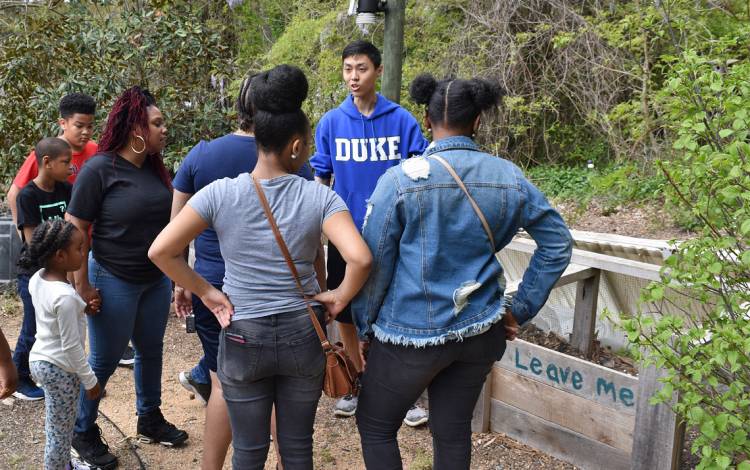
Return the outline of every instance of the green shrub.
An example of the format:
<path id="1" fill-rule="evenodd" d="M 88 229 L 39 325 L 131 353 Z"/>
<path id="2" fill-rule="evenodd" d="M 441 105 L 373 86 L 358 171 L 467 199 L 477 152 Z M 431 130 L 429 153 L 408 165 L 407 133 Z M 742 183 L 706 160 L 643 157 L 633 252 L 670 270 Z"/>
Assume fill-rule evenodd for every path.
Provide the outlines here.
<path id="1" fill-rule="evenodd" d="M 165 156 L 167 166 L 174 168 L 192 146 L 202 138 L 213 138 L 231 129 L 232 101 L 222 83 L 234 75 L 233 61 L 234 43 L 231 18 L 225 3 L 194 5 L 190 2 L 169 2 L 153 1 L 142 7 L 123 1 L 102 3 L 75 1 L 55 3 L 50 8 L 44 3 L 20 8 L 0 9 L 0 139 L 0 182 L 8 182 L 39 138 L 57 134 L 58 102 L 63 95 L 74 91 L 92 94 L 98 103 L 96 141 L 114 99 L 127 87 L 137 84 L 150 88 L 167 120 L 169 135 Z"/>
<path id="2" fill-rule="evenodd" d="M 550 199 L 565 200 L 575 200 L 579 201 L 583 204 L 593 196 L 591 181 L 595 175 L 593 171 L 589 170 L 585 167 L 571 167 L 550 165 L 546 166 L 545 165 L 529 168 L 526 173 L 529 179 Z"/>
<path id="3" fill-rule="evenodd" d="M 622 204 L 644 202 L 658 202 L 663 200 L 666 179 L 659 173 L 646 174 L 631 164 L 605 166 L 600 169 L 588 169 L 585 165 L 571 166 L 545 165 L 533 167 L 527 170 L 527 174 L 533 183 L 549 198 L 564 201 L 576 201 L 583 207 L 594 197 L 603 202 L 606 208 L 613 208 Z"/>
<path id="4" fill-rule="evenodd" d="M 666 369 L 668 375 L 654 402 L 669 402 L 676 395 L 680 397 L 674 409 L 688 426 L 698 428 L 700 433 L 690 450 L 701 457 L 699 469 L 750 468 L 750 293 L 750 97 L 750 63 L 738 64 L 721 73 L 714 70 L 713 63 L 726 60 L 725 52 L 737 42 L 748 43 L 750 30 L 738 38 L 727 40 L 727 48 L 717 47 L 714 61 L 709 61 L 690 50 L 676 61 L 661 101 L 676 136 L 674 144 L 677 157 L 661 165 L 671 185 L 668 195 L 672 203 L 691 213 L 700 223 L 697 237 L 681 244 L 675 254 L 666 261 L 661 281 L 653 284 L 643 293 L 651 314 L 642 314 L 622 322 L 630 340 L 638 351 L 644 351 L 647 362 Z"/>

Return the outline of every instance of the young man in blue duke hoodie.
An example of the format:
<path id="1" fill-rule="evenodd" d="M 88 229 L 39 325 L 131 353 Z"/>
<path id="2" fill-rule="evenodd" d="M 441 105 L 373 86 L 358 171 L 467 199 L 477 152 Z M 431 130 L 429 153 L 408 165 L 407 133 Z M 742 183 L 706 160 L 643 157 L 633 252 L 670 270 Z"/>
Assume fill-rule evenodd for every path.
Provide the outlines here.
<path id="1" fill-rule="evenodd" d="M 329 186 L 333 175 L 333 189 L 346 203 L 356 224 L 361 230 L 366 214 L 366 202 L 373 191 L 380 176 L 389 168 L 399 164 L 402 159 L 422 154 L 428 143 L 422 135 L 418 122 L 409 112 L 376 92 L 376 83 L 383 70 L 380 51 L 370 42 L 360 40 L 347 45 L 342 52 L 343 78 L 350 92 L 339 107 L 326 113 L 317 125 L 315 136 L 316 152 L 310 161 L 318 181 Z M 359 356 L 359 342 L 349 306 L 336 317 L 346 352 L 361 372 L 362 366 Z M 343 278 L 346 265 L 338 251 L 333 245 L 329 243 L 327 266 L 328 276 L 327 287 L 332 290 L 339 285 Z M 357 396 L 346 396 L 337 402 L 333 413 L 339 416 L 353 416 L 356 410 Z M 405 423 L 413 427 L 427 422 L 427 414 L 425 410 L 415 405 L 406 416 Z"/>

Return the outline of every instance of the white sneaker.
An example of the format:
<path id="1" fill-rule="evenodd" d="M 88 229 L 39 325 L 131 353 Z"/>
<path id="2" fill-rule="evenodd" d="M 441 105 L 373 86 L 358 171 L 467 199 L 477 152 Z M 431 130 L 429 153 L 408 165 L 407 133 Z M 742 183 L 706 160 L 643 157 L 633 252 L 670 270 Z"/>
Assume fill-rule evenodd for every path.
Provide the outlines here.
<path id="1" fill-rule="evenodd" d="M 420 426 L 428 421 L 428 412 L 422 407 L 415 403 L 409 410 L 406 415 L 403 421 L 409 426 L 414 427 Z"/>
<path id="2" fill-rule="evenodd" d="M 345 417 L 349 417 L 353 416 L 356 412 L 358 400 L 358 397 L 350 394 L 339 399 L 334 408 L 334 415 L 339 416 Z"/>

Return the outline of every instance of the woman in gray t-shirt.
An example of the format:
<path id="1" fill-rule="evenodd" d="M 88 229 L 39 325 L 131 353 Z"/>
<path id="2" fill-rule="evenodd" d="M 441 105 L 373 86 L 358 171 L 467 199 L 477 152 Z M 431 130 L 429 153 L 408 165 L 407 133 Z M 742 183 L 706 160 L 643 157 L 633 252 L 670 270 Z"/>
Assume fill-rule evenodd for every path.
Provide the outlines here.
<path id="1" fill-rule="evenodd" d="M 259 181 L 297 269 L 306 295 L 312 297 L 320 321 L 335 317 L 350 301 L 366 281 L 372 257 L 341 198 L 327 187 L 303 179 L 296 174 L 309 157 L 312 139 L 309 121 L 300 108 L 309 88 L 304 74 L 296 67 L 282 65 L 256 76 L 251 84 L 255 111 L 255 134 L 258 147 L 258 162 L 251 174 L 215 181 L 198 192 L 155 240 L 149 252 L 151 260 L 178 284 L 195 293 L 216 316 L 223 328 L 219 343 L 218 372 L 228 407 L 232 428 L 234 468 L 263 469 L 269 446 L 269 425 L 272 406 L 276 407 L 277 429 L 282 462 L 290 468 L 313 469 L 312 438 L 315 413 L 322 388 L 325 364 L 323 351 L 300 294 L 278 246 L 253 184 L 253 178 Z M 226 269 L 222 293 L 189 267 L 182 255 L 191 240 L 209 226 L 216 230 Z M 345 279 L 337 289 L 320 293 L 323 275 L 314 268 L 322 233 L 338 248 L 347 264 Z"/>

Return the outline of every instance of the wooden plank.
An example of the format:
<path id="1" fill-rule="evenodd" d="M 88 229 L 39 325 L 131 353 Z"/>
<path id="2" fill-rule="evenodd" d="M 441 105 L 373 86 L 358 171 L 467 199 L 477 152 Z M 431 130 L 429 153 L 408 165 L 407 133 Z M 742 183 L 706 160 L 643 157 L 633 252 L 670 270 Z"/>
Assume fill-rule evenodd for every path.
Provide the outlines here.
<path id="1" fill-rule="evenodd" d="M 495 363 L 495 367 L 501 367 L 553 387 L 593 401 L 602 405 L 634 415 L 638 396 L 638 378 L 571 356 L 566 355 L 522 340 L 517 339 L 507 343 L 507 349 L 502 359 Z"/>
<path id="2" fill-rule="evenodd" d="M 555 284 L 554 287 L 555 288 L 574 283 L 594 276 L 597 271 L 596 269 L 571 263 L 566 269 Z M 521 280 L 513 281 L 507 284 L 505 291 L 505 295 L 513 295 L 516 293 Z"/>
<path id="3" fill-rule="evenodd" d="M 626 275 L 642 279 L 653 280 L 660 280 L 660 266 L 653 264 L 641 262 L 613 256 L 605 255 L 574 248 L 572 252 L 571 262 L 577 264 Z M 536 250 L 537 246 L 533 240 L 516 237 L 504 248 L 527 253 L 532 253 Z"/>
<path id="4" fill-rule="evenodd" d="M 578 468 L 585 470 L 623 470 L 629 468 L 629 453 L 590 439 L 580 434 L 528 413 L 512 406 L 493 399 L 492 404 L 492 413 L 491 428 L 493 432 L 501 432 L 516 440 L 573 464 Z"/>
<path id="5" fill-rule="evenodd" d="M 591 357 L 597 313 L 597 300 L 598 300 L 601 271 L 596 269 L 593 276 L 577 283 L 577 291 L 574 309 L 574 320 L 571 338 L 571 345 L 581 351 L 587 358 Z"/>
<path id="6" fill-rule="evenodd" d="M 633 415 L 606 407 L 586 399 L 501 368 L 493 368 L 492 398 L 513 406 L 519 409 L 600 442 L 628 453 L 632 452 L 633 432 L 635 419 Z"/>
<path id="7" fill-rule="evenodd" d="M 652 366 L 641 368 L 639 380 L 639 394 L 642 398 L 637 405 L 636 412 L 634 438 L 632 450 L 631 470 L 649 470 L 653 469 L 676 470 L 679 466 L 679 461 L 685 434 L 684 423 L 680 423 L 669 404 L 650 405 L 648 400 L 664 385 L 658 380 L 665 376 L 665 372 Z"/>
<path id="8" fill-rule="evenodd" d="M 489 431 L 490 426 L 491 404 L 493 381 L 493 373 L 492 369 L 486 378 L 473 412 L 471 426 L 472 432 L 476 432 L 476 433 Z"/>

